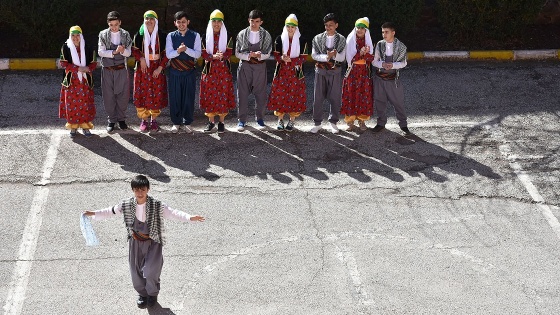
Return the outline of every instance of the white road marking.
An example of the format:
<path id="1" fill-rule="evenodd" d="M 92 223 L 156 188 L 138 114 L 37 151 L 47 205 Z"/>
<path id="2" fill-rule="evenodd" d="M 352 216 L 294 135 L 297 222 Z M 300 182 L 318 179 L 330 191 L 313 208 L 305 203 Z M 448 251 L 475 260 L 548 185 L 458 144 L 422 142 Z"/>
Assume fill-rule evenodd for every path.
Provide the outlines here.
<path id="1" fill-rule="evenodd" d="M 517 156 L 513 154 L 510 146 L 503 134 L 497 125 L 486 125 L 485 127 L 490 130 L 494 138 L 503 143 L 498 147 L 500 152 L 506 159 L 509 162 L 510 166 L 531 197 L 536 203 L 541 213 L 558 238 L 560 238 L 560 222 L 554 215 L 549 205 L 546 204 L 544 199 L 532 182 L 530 175 L 525 171 L 523 169 L 521 165 L 517 160 Z"/>
<path id="2" fill-rule="evenodd" d="M 49 192 L 48 188 L 44 187 L 49 181 L 56 159 L 61 140 L 61 135 L 57 133 L 53 133 L 45 161 L 43 167 L 42 177 L 38 184 L 42 186 L 37 189 L 34 196 L 31 207 L 24 230 L 12 279 L 9 285 L 8 294 L 4 308 L 4 315 L 16 315 L 22 312 L 27 287 L 31 270 L 40 230 L 42 223 L 43 214 Z"/>
<path id="3" fill-rule="evenodd" d="M 351 280 L 353 288 L 353 294 L 361 305 L 371 306 L 375 305 L 374 301 L 369 297 L 365 289 L 361 279 L 360 274 L 356 260 L 351 250 L 347 248 L 339 246 L 335 244 L 337 258 L 339 259 L 346 268 Z"/>

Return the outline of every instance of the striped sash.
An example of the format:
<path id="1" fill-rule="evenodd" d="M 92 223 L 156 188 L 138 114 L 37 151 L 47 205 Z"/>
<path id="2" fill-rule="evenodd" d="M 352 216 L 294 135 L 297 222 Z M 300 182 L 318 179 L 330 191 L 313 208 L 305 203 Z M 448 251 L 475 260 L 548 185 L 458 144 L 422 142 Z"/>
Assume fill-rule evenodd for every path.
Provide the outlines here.
<path id="1" fill-rule="evenodd" d="M 180 71 L 187 71 L 191 70 L 195 68 L 195 62 L 191 60 L 181 60 L 177 58 L 174 58 L 170 60 L 170 66 L 174 69 Z"/>

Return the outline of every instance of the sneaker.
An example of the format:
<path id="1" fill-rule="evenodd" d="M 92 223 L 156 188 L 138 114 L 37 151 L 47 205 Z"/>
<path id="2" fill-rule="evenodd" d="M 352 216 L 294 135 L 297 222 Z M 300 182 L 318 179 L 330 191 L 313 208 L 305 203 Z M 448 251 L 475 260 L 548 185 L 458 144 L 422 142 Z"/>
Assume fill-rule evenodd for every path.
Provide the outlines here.
<path id="1" fill-rule="evenodd" d="M 89 129 L 83 129 L 83 135 L 86 137 L 91 137 L 92 135 L 92 134 Z"/>
<path id="2" fill-rule="evenodd" d="M 289 120 L 289 121 L 286 126 L 285 129 L 287 131 L 291 132 L 293 130 L 294 126 L 294 122 L 293 120 Z"/>
<path id="3" fill-rule="evenodd" d="M 322 129 L 322 126 L 321 125 L 317 125 L 313 127 L 310 130 L 311 133 L 318 133 L 318 131 Z"/>
<path id="4" fill-rule="evenodd" d="M 354 122 L 349 123 L 351 122 L 347 123 L 347 127 L 346 131 L 350 132 L 355 131 L 357 127 L 356 126 L 354 123 Z"/>
<path id="5" fill-rule="evenodd" d="M 258 130 L 262 130 L 266 128 L 267 127 L 264 122 L 264 120 L 260 119 L 258 120 L 257 121 L 257 128 Z"/>
<path id="6" fill-rule="evenodd" d="M 185 132 L 191 134 L 189 133 L 193 133 L 194 130 L 193 129 L 190 125 L 185 125 Z"/>
<path id="7" fill-rule="evenodd" d="M 405 134 L 406 135 L 410 135 L 412 134 L 408 128 L 406 127 L 400 127 L 400 128 Z"/>
<path id="8" fill-rule="evenodd" d="M 139 308 L 143 309 L 147 307 L 148 302 L 148 298 L 144 296 L 139 295 L 137 300 L 137 304 L 138 308 Z"/>
<path id="9" fill-rule="evenodd" d="M 282 131 L 285 129 L 284 123 L 282 119 L 281 119 L 279 120 L 278 121 L 277 130 Z"/>
<path id="10" fill-rule="evenodd" d="M 384 128 L 385 130 L 385 127 L 380 125 L 377 125 L 371 130 L 376 133 L 382 131 Z"/>
<path id="11" fill-rule="evenodd" d="M 142 120 L 139 128 L 141 132 L 146 132 L 148 129 L 148 122 L 146 120 Z"/>
<path id="12" fill-rule="evenodd" d="M 366 127 L 365 121 L 361 120 L 358 121 L 359 127 L 359 129 L 362 131 L 366 131 L 367 129 L 367 125 Z"/>
<path id="13" fill-rule="evenodd" d="M 212 131 L 212 130 L 215 126 L 215 124 L 209 121 L 206 125 L 205 129 L 204 130 L 205 133 L 208 133 Z"/>
<path id="14" fill-rule="evenodd" d="M 220 122 L 218 124 L 218 133 L 224 133 L 225 131 L 225 127 L 224 123 Z"/>
<path id="15" fill-rule="evenodd" d="M 107 132 L 109 132 L 109 133 L 113 131 L 114 131 L 115 125 L 115 123 L 108 123 L 107 127 L 106 128 Z"/>
<path id="16" fill-rule="evenodd" d="M 246 123 L 241 121 L 240 120 L 237 127 L 237 131 L 241 132 L 245 130 Z"/>
<path id="17" fill-rule="evenodd" d="M 147 299 L 147 306 L 150 307 L 154 306 L 157 302 L 157 296 L 148 296 Z"/>
<path id="18" fill-rule="evenodd" d="M 180 129 L 180 125 L 173 125 L 171 129 L 171 132 L 174 133 L 178 133 Z"/>
<path id="19" fill-rule="evenodd" d="M 77 129 L 71 129 L 70 133 L 70 137 L 72 138 L 76 137 L 77 133 Z"/>
<path id="20" fill-rule="evenodd" d="M 151 131 L 159 131 L 160 129 L 158 124 L 156 120 L 152 120 L 151 123 L 151 128 L 150 126 Z"/>
<path id="21" fill-rule="evenodd" d="M 339 129 L 336 124 L 337 123 L 332 123 L 332 122 L 330 123 L 331 131 L 334 135 L 335 134 L 339 133 Z"/>
<path id="22" fill-rule="evenodd" d="M 119 124 L 119 128 L 122 130 L 124 130 L 128 129 L 128 127 L 125 121 L 119 121 L 118 124 Z"/>

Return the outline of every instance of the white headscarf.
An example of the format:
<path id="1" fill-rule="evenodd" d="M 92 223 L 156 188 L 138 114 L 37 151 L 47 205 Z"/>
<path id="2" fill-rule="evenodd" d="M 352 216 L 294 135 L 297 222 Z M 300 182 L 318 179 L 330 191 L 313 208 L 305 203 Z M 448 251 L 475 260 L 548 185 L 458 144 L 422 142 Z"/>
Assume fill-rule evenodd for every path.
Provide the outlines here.
<path id="1" fill-rule="evenodd" d="M 210 55 L 214 54 L 214 32 L 212 26 L 212 20 L 209 20 L 206 32 L 206 49 L 207 53 L 212 54 Z M 226 29 L 225 24 L 222 20 L 222 24 L 220 32 L 219 39 L 218 48 L 221 53 L 225 52 L 227 48 L 227 31 Z"/>
<path id="2" fill-rule="evenodd" d="M 296 25 L 296 29 L 292 38 L 292 43 L 290 53 L 290 58 L 295 58 L 300 56 L 300 44 L 299 40 L 301 35 L 298 27 Z M 290 49 L 289 35 L 288 34 L 287 26 L 285 24 L 283 31 L 281 35 L 282 45 L 282 54 L 287 54 L 288 49 Z M 297 21 L 295 14 L 290 14 L 288 18 L 292 18 Z"/>
<path id="3" fill-rule="evenodd" d="M 72 61 L 74 65 L 83 67 L 86 66 L 85 47 L 85 42 L 82 34 L 80 32 L 80 57 L 78 57 L 78 55 L 76 47 L 72 41 L 72 34 L 70 34 L 68 39 L 66 43 L 70 50 L 72 57 Z M 80 82 L 82 82 L 82 78 L 85 77 L 85 73 L 80 71 L 78 71 L 78 77 Z"/>
<path id="4" fill-rule="evenodd" d="M 158 19 L 154 17 L 155 23 L 155 25 L 151 35 L 149 32 L 146 24 L 146 20 L 145 20 L 143 25 L 144 31 L 144 57 L 148 68 L 150 66 L 149 53 L 149 47 L 150 45 L 154 54 L 156 53 L 155 47 L 158 34 Z"/>
<path id="5" fill-rule="evenodd" d="M 350 63 L 357 52 L 356 43 L 356 28 L 357 30 L 356 26 L 348 36 L 347 38 L 346 53 L 346 59 L 348 63 Z M 373 48 L 374 48 L 370 34 L 369 30 L 370 29 L 366 28 L 365 38 L 365 42 L 367 46 L 369 46 L 370 50 L 369 53 L 373 55 Z M 366 16 L 364 19 L 369 20 Z"/>

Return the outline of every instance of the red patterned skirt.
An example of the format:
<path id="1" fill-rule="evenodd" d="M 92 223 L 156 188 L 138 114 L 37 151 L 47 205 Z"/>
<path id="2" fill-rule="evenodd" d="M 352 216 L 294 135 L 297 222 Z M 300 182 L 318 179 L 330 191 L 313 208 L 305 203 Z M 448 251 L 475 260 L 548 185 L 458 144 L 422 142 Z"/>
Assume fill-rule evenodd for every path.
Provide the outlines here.
<path id="1" fill-rule="evenodd" d="M 138 108 L 145 108 L 149 110 L 155 110 L 164 108 L 168 105 L 167 82 L 163 70 L 157 78 L 153 78 L 153 73 L 161 63 L 158 61 L 150 61 L 150 66 L 145 73 L 142 72 L 140 67 L 137 68 L 134 74 L 134 79 L 133 102 L 134 106 Z"/>
<path id="2" fill-rule="evenodd" d="M 281 65 L 279 70 L 276 76 L 273 80 L 267 106 L 268 109 L 282 113 L 300 113 L 305 111 L 307 98 L 305 79 L 303 78 L 299 79 L 293 66 L 289 66 Z"/>
<path id="3" fill-rule="evenodd" d="M 369 71 L 366 65 L 354 65 L 351 70 L 350 74 L 344 78 L 343 82 L 342 99 L 341 114 L 349 116 L 359 115 L 370 116 L 373 114 L 373 84 L 372 80 L 369 76 Z"/>

